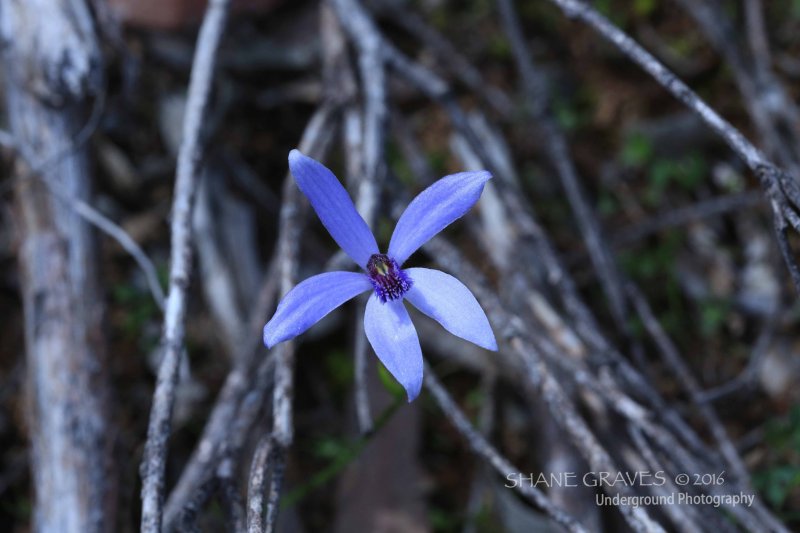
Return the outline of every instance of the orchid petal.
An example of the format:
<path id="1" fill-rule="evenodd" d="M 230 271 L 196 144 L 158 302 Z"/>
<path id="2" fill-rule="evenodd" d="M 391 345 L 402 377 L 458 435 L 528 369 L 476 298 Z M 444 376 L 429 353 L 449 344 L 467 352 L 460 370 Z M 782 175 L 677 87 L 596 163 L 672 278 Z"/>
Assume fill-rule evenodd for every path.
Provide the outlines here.
<path id="1" fill-rule="evenodd" d="M 460 173 L 447 176 L 439 180 L 423 191 L 410 203 L 398 221 L 389 244 L 388 255 L 401 264 L 427 241 L 447 226 L 465 214 L 475 203 L 481 195 L 484 185 L 493 176 L 486 171 Z"/>
<path id="2" fill-rule="evenodd" d="M 354 272 L 340 272 L 336 271 L 317 275 L 307 279 L 296 286 L 283 298 L 271 320 L 264 326 L 263 333 L 264 344 L 269 348 L 283 341 L 291 339 L 301 334 L 339 306 L 361 293 L 372 289 L 372 285 L 365 274 Z"/>
<path id="3" fill-rule="evenodd" d="M 423 268 L 409 268 L 404 270 L 413 282 L 411 289 L 406 293 L 405 298 L 420 311 L 439 322 L 445 329 L 455 335 L 484 348 L 497 351 L 497 344 L 487 317 L 474 296 L 469 289 L 454 277 L 438 270 Z"/>
<path id="4" fill-rule="evenodd" d="M 332 172 L 322 164 L 295 149 L 289 153 L 289 166 L 299 188 L 308 199 L 324 226 L 340 247 L 361 267 L 365 268 L 370 256 L 379 252 L 375 238 L 364 220 L 359 214 L 347 192 Z"/>
<path id="5" fill-rule="evenodd" d="M 421 350 L 417 333 L 401 300 L 395 300 L 382 303 L 374 293 L 369 299 L 366 307 L 364 325 L 366 335 L 376 354 L 386 368 L 406 390 L 409 403 L 417 397 L 421 388 L 423 376 L 423 363 Z"/>

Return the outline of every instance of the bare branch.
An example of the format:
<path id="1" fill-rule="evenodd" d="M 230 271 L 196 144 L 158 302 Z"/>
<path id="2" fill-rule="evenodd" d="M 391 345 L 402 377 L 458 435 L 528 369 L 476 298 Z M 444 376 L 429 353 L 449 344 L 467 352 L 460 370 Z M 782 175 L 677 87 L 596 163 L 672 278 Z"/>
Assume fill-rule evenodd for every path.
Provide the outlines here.
<path id="1" fill-rule="evenodd" d="M 191 499 L 187 501 L 178 518 L 179 528 L 180 532 L 200 532 L 196 524 L 197 516 L 204 506 L 213 496 L 218 489 L 219 479 L 214 476 L 208 480 L 193 494 Z"/>
<path id="2" fill-rule="evenodd" d="M 349 142 L 347 155 L 352 167 L 358 168 L 358 191 L 356 197 L 356 208 L 370 227 L 374 227 L 381 184 L 385 173 L 384 162 L 386 127 L 388 113 L 386 102 L 386 75 L 382 41 L 375 33 L 362 31 L 369 22 L 353 10 L 348 0 L 332 0 L 332 4 L 341 25 L 347 32 L 353 42 L 358 53 L 358 66 L 363 97 L 363 132 L 356 132 L 354 136 L 358 142 Z M 355 397 L 357 418 L 361 434 L 368 434 L 373 428 L 366 385 L 367 358 L 369 351 L 363 328 L 364 303 L 357 306 L 354 355 L 355 363 Z"/>
<path id="3" fill-rule="evenodd" d="M 727 382 L 710 389 L 703 391 L 697 395 L 696 400 L 699 402 L 711 402 L 716 401 L 736 392 L 741 391 L 741 389 L 754 384 L 764 356 L 775 333 L 776 317 L 770 317 L 765 321 L 765 325 L 756 342 L 747 365 L 736 377 Z"/>
<path id="4" fill-rule="evenodd" d="M 293 441 L 293 393 L 295 341 L 288 341 L 277 346 L 272 353 L 275 361 L 275 380 L 273 390 L 272 430 L 269 435 L 270 449 L 265 460 L 267 464 L 253 463 L 257 470 L 251 470 L 251 485 L 263 491 L 264 483 L 256 478 L 269 472 L 266 514 L 264 531 L 272 532 L 276 527 L 287 452 Z M 285 296 L 294 286 L 298 270 L 300 238 L 303 226 L 302 222 L 306 204 L 291 175 L 287 175 L 284 181 L 282 206 L 279 217 L 279 236 L 275 254 L 278 267 L 278 277 L 280 284 L 280 293 Z M 316 127 L 309 126 L 301 143 L 301 149 L 310 149 L 315 146 L 323 154 L 327 144 L 327 133 L 331 131 L 330 110 L 323 108 L 312 122 Z M 259 499 L 263 497 L 263 492 L 256 494 L 252 491 L 248 496 L 257 500 L 247 505 L 257 513 L 263 505 Z M 250 513 L 247 527 L 260 527 L 260 518 Z"/>
<path id="5" fill-rule="evenodd" d="M 697 406 L 698 411 L 709 427 L 733 473 L 745 487 L 749 486 L 749 476 L 742 460 L 713 409 L 709 406 L 700 401 L 701 387 L 680 355 L 677 349 L 666 334 L 646 301 L 632 283 L 627 286 L 628 294 L 647 330 L 653 338 L 662 358 L 681 384 L 692 400 Z"/>
<path id="6" fill-rule="evenodd" d="M 472 425 L 443 387 L 428 364 L 426 364 L 424 384 L 444 413 L 466 440 L 473 452 L 488 462 L 501 476 L 506 477 L 509 473 L 520 471 L 495 449 Z M 542 510 L 552 519 L 570 531 L 577 532 L 587 531 L 578 520 L 557 507 L 536 487 L 523 483 L 519 483 L 514 487 L 538 509 Z"/>
<path id="7" fill-rule="evenodd" d="M 186 113 L 183 125 L 183 137 L 178 156 L 172 214 L 170 274 L 162 343 L 163 355 L 158 374 L 141 471 L 142 479 L 142 517 L 141 528 L 144 533 L 157 533 L 161 531 L 164 494 L 164 479 L 173 405 L 178 375 L 179 360 L 183 345 L 187 293 L 191 267 L 191 216 L 197 181 L 200 152 L 199 140 L 211 86 L 217 52 L 227 17 L 228 0 L 211 0 L 209 4 L 199 33 L 190 82 Z"/>
<path id="8" fill-rule="evenodd" d="M 762 187 L 770 200 L 777 203 L 780 207 L 781 216 L 786 217 L 786 211 L 800 209 L 800 193 L 796 179 L 788 175 L 765 157 L 761 150 L 754 146 L 746 137 L 723 118 L 685 84 L 635 41 L 589 5 L 577 0 L 549 0 L 556 5 L 569 17 L 581 20 L 615 45 L 624 54 L 643 69 L 676 98 L 700 116 L 705 123 L 726 142 L 729 146 L 747 165 L 760 181 Z M 790 271 L 797 268 L 795 259 L 782 248 L 784 259 Z M 793 273 L 792 277 L 797 289 L 800 293 L 800 280 Z"/>
<path id="9" fill-rule="evenodd" d="M 527 99 L 527 113 L 532 118 L 531 123 L 540 131 L 548 160 L 559 176 L 587 247 L 599 280 L 608 299 L 613 317 L 621 331 L 628 332 L 627 309 L 620 274 L 603 236 L 600 224 L 587 201 L 574 165 L 563 133 L 550 115 L 550 99 L 546 81 L 535 64 L 526 44 L 519 21 L 511 0 L 497 0 L 502 20 L 511 43 L 517 67 L 521 75 Z"/>
<path id="10" fill-rule="evenodd" d="M 247 529 L 248 533 L 262 533 L 264 530 L 264 513 L 263 502 L 266 483 L 269 474 L 268 469 L 268 461 L 272 448 L 272 437 L 269 435 L 264 435 L 259 442 L 254 453 L 250 470 L 250 475 L 248 487 L 247 522 Z"/>
<path id="11" fill-rule="evenodd" d="M 506 117 L 514 112 L 514 104 L 506 93 L 484 81 L 479 70 L 472 65 L 454 46 L 431 27 L 418 15 L 401 2 L 389 1 L 383 7 L 387 8 L 392 16 L 392 20 L 400 25 L 407 31 L 426 45 L 437 55 L 442 67 L 451 71 L 477 95 L 485 100 L 495 110 Z"/>
<path id="12" fill-rule="evenodd" d="M 118 484 L 117 467 L 113 460 L 113 437 L 117 430 L 113 420 L 106 365 L 106 344 L 103 332 L 104 307 L 93 232 L 89 224 L 47 188 L 50 183 L 87 205 L 91 196 L 92 169 L 84 142 L 94 130 L 94 125 L 76 137 L 91 97 L 97 94 L 102 83 L 104 65 L 92 15 L 85 1 L 33 0 L 29 2 L 4 3 L 0 11 L 5 109 L 11 133 L 4 135 L 2 143 L 17 155 L 16 176 L 6 182 L 15 187 L 19 235 L 19 282 L 25 317 L 25 353 L 28 388 L 24 404 L 30 449 L 32 504 L 31 531 L 62 531 L 66 533 L 102 532 L 113 528 L 116 522 Z"/>
<path id="13" fill-rule="evenodd" d="M 368 357 L 370 356 L 370 348 L 364 329 L 362 317 L 364 316 L 366 308 L 366 303 L 362 301 L 357 305 L 356 315 L 356 319 L 354 355 L 354 376 L 355 394 L 356 414 L 359 430 L 362 435 L 370 434 L 374 428 L 367 386 Z"/>
<path id="14" fill-rule="evenodd" d="M 764 195 L 757 191 L 749 191 L 711 198 L 684 207 L 680 207 L 663 213 L 657 214 L 622 229 L 612 236 L 612 247 L 623 247 L 641 240 L 651 235 L 701 220 L 740 210 L 751 209 L 764 203 Z"/>
<path id="15" fill-rule="evenodd" d="M 233 457 L 227 457 L 220 463 L 216 476 L 219 481 L 220 486 L 219 488 L 220 498 L 226 511 L 228 525 L 227 530 L 234 533 L 245 533 L 246 521 L 246 515 L 243 504 L 234 470 L 235 468 Z"/>
<path id="16" fill-rule="evenodd" d="M 40 178 L 46 184 L 54 195 L 67 204 L 80 216 L 89 223 L 113 239 L 132 257 L 144 274 L 151 294 L 159 309 L 164 310 L 164 294 L 157 276 L 157 270 L 145 252 L 124 229 L 85 201 L 72 195 L 64 189 L 62 185 L 55 181 L 46 179 L 42 176 L 41 172 L 78 149 L 88 138 L 82 142 L 74 141 L 62 150 L 37 162 L 31 158 L 24 155 L 23 150 L 17 146 L 10 134 L 0 131 L 0 145 L 7 148 L 13 153 L 21 157 L 27 168 L 19 175 L 19 179 Z M 94 128 L 85 131 L 93 132 Z"/>
<path id="17" fill-rule="evenodd" d="M 134 259 L 144 275 L 153 299 L 159 308 L 164 312 L 164 295 L 155 266 L 144 251 L 123 228 L 83 200 L 71 196 L 60 188 L 55 182 L 46 182 L 53 194 L 70 205 L 75 212 L 87 221 L 117 242 Z"/>
<path id="18" fill-rule="evenodd" d="M 286 465 L 286 456 L 293 439 L 293 406 L 294 392 L 293 388 L 295 347 L 293 341 L 287 341 L 276 347 L 275 360 L 276 360 L 275 383 L 273 390 L 273 429 L 270 436 L 274 444 L 268 457 L 269 463 L 267 468 L 270 473 L 266 513 L 266 525 L 264 531 L 268 533 L 275 531 L 279 509 L 280 497 Z"/>
<path id="19" fill-rule="evenodd" d="M 771 57 L 764 18 L 762 0 L 744 0 L 744 7 L 746 23 L 746 28 L 749 46 L 754 59 L 754 63 L 764 69 L 770 69 Z"/>
<path id="20" fill-rule="evenodd" d="M 502 353 L 516 354 L 517 362 L 525 367 L 525 383 L 531 394 L 541 394 L 562 429 L 568 433 L 593 470 L 618 471 L 608 453 L 587 425 L 576 412 L 558 382 L 541 359 L 538 350 L 544 350 L 549 362 L 560 366 L 565 361 L 546 339 L 536 335 L 533 344 L 522 339 L 525 328 L 517 318 L 508 316 L 496 296 L 482 289 L 485 284 L 460 255 L 450 245 L 444 248 L 441 239 L 433 239 L 425 248 L 444 268 L 466 280 L 484 306 L 493 322 L 507 325 L 501 336 L 513 343 L 501 341 Z M 535 263 L 542 262 L 546 273 L 546 279 L 558 289 L 568 311 L 576 322 L 578 330 L 599 359 L 611 355 L 621 378 L 650 400 L 664 415 L 664 421 L 679 430 L 681 435 L 698 449 L 703 449 L 702 444 L 691 429 L 664 402 L 610 345 L 601 333 L 590 312 L 578 296 L 573 283 L 561 266 L 541 228 L 523 205 L 524 197 L 511 182 L 501 187 L 501 195 L 523 235 L 536 243 L 534 255 L 524 257 Z M 408 59 L 390 45 L 386 44 L 387 61 L 403 76 L 444 107 L 458 132 L 465 136 L 484 162 L 490 162 L 466 116 L 450 95 L 448 86 L 433 73 Z M 600 394 L 612 408 L 635 424 L 640 424 L 667 446 L 680 446 L 671 433 L 648 420 L 646 412 L 622 392 L 609 374 L 599 380 L 576 365 L 568 365 L 570 373 L 580 376 L 579 385 Z M 651 530 L 660 527 L 641 509 L 633 510 L 622 507 L 621 511 L 630 525 L 636 530 Z M 680 457 L 683 465 L 700 467 L 691 454 L 679 447 L 673 452 Z M 746 523 L 752 523 L 753 517 L 745 511 L 740 518 Z M 367 25 L 366 30 L 377 32 L 376 27 Z M 519 339 L 514 330 L 521 332 Z M 528 246 L 519 249 L 530 251 Z"/>
<path id="21" fill-rule="evenodd" d="M 272 383 L 275 359 L 265 354 L 261 336 L 264 318 L 274 306 L 278 291 L 277 260 L 273 259 L 271 268 L 266 272 L 257 300 L 250 313 L 248 334 L 241 343 L 234 358 L 235 366 L 229 373 L 221 390 L 195 449 L 167 503 L 165 511 L 165 529 L 169 530 L 194 492 L 212 476 L 225 449 L 234 456 L 240 452 L 258 414 L 264 398 Z M 328 148 L 334 125 L 332 109 L 323 105 L 310 119 L 299 143 L 300 150 L 314 157 L 322 159 Z M 285 250 L 283 242 L 289 239 L 299 240 L 293 228 L 279 229 L 278 241 L 274 258 L 279 256 L 278 250 Z"/>
<path id="22" fill-rule="evenodd" d="M 562 9 L 566 16 L 582 21 L 614 44 L 624 54 L 648 73 L 661 85 L 675 97 L 700 116 L 706 124 L 714 130 L 748 166 L 755 174 L 761 174 L 761 167 L 768 165 L 763 153 L 748 140 L 735 128 L 723 118 L 683 82 L 659 62 L 658 60 L 591 6 L 577 0 L 548 0 Z"/>

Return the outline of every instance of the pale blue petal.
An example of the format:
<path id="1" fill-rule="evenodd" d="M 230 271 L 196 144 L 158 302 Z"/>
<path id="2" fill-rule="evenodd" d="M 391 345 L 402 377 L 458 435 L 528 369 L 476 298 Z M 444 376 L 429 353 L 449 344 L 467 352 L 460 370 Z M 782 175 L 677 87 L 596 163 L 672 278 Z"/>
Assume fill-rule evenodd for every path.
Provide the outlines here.
<path id="1" fill-rule="evenodd" d="M 309 200 L 324 226 L 340 247 L 360 266 L 364 269 L 370 256 L 379 253 L 375 238 L 364 220 L 358 213 L 347 192 L 332 172 L 322 164 L 295 149 L 289 153 L 289 166 L 299 188 Z"/>
<path id="2" fill-rule="evenodd" d="M 365 333 L 376 354 L 386 368 L 406 390 L 409 403 L 417 397 L 421 388 L 423 377 L 423 363 L 421 350 L 417 333 L 401 300 L 395 300 L 382 303 L 374 293 L 369 299 L 366 308 L 364 322 Z"/>
<path id="3" fill-rule="evenodd" d="M 486 171 L 460 173 L 447 176 L 439 180 L 423 191 L 410 203 L 398 221 L 389 244 L 388 255 L 402 265 L 408 257 L 444 228 L 462 216 L 471 208 L 481 195 L 484 185 L 493 176 Z"/>
<path id="4" fill-rule="evenodd" d="M 436 320 L 447 330 L 455 335 L 484 348 L 497 351 L 497 344 L 488 319 L 471 291 L 453 276 L 437 270 L 424 268 L 409 268 L 404 270 L 413 282 L 411 289 L 405 294 L 405 298 L 423 313 Z"/>
<path id="5" fill-rule="evenodd" d="M 263 335 L 264 344 L 269 348 L 280 342 L 294 338 L 304 332 L 337 307 L 361 293 L 372 289 L 371 283 L 365 274 L 354 272 L 330 272 L 317 275 L 307 279 L 296 286 L 283 298 L 271 320 L 264 326 Z"/>

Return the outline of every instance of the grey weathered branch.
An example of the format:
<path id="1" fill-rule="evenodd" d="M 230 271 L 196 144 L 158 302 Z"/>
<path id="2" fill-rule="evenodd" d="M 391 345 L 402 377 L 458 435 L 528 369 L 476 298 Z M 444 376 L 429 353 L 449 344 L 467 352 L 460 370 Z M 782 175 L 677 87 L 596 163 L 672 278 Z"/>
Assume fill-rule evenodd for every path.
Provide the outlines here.
<path id="1" fill-rule="evenodd" d="M 273 259 L 272 266 L 266 273 L 248 321 L 248 333 L 238 347 L 234 357 L 235 365 L 228 375 L 218 396 L 198 443 L 167 502 L 164 520 L 166 530 L 171 530 L 185 505 L 192 499 L 192 495 L 213 476 L 218 463 L 226 452 L 236 458 L 240 453 L 259 413 L 272 383 L 275 359 L 266 354 L 261 339 L 261 332 L 265 318 L 274 307 L 278 291 L 277 261 Z M 324 105 L 310 118 L 299 145 L 300 150 L 314 157 L 323 158 L 332 136 L 334 111 Z M 274 257 L 278 256 L 277 251 L 285 248 L 282 242 L 297 236 L 291 228 L 280 229 Z"/>
<path id="2" fill-rule="evenodd" d="M 800 206 L 800 188 L 795 177 L 789 175 L 770 160 L 738 130 L 722 117 L 683 82 L 636 42 L 591 6 L 578 0 L 550 0 L 568 16 L 582 21 L 615 45 L 618 49 L 646 72 L 671 94 L 699 116 L 745 163 L 758 179 L 766 195 L 774 206 L 775 216 L 781 219 L 776 222 L 776 233 L 784 259 L 791 273 L 796 289 L 800 292 L 800 274 L 785 235 L 784 221 L 800 233 L 800 217 L 796 214 Z"/>
<path id="3" fill-rule="evenodd" d="M 611 247 L 624 247 L 643 239 L 651 235 L 708 218 L 747 209 L 751 209 L 764 203 L 763 194 L 755 190 L 710 198 L 696 203 L 664 212 L 655 214 L 648 218 L 626 227 L 620 230 L 611 237 Z"/>
<path id="4" fill-rule="evenodd" d="M 341 72 L 333 79 L 336 92 L 346 95 L 354 89 L 356 77 L 347 55 L 342 27 L 347 27 L 358 53 L 358 66 L 363 103 L 360 109 L 351 104 L 345 111 L 344 133 L 350 178 L 354 178 L 357 185 L 356 208 L 370 227 L 374 227 L 379 199 L 379 191 L 385 171 L 384 165 L 385 135 L 387 116 L 386 75 L 380 40 L 361 33 L 358 26 L 365 24 L 360 17 L 351 17 L 346 1 L 332 0 L 331 4 L 338 18 L 327 25 L 328 37 L 338 53 L 329 59 L 329 70 L 339 64 Z M 358 425 L 362 433 L 369 433 L 373 426 L 366 384 L 366 373 L 369 348 L 363 328 L 364 302 L 357 305 L 354 348 L 355 400 Z"/>
<path id="5" fill-rule="evenodd" d="M 674 374 L 695 405 L 699 413 L 703 418 L 717 441 L 722 454 L 739 482 L 745 487 L 750 487 L 749 476 L 742 460 L 713 409 L 700 400 L 701 387 L 688 366 L 681 357 L 677 349 L 667 335 L 654 315 L 648 303 L 633 284 L 629 284 L 626 290 L 633 305 L 655 343 L 662 358 Z"/>
<path id="6" fill-rule="evenodd" d="M 18 176 L 18 181 L 41 178 L 43 183 L 50 189 L 51 193 L 73 209 L 84 220 L 117 242 L 135 261 L 144 275 L 152 297 L 159 309 L 164 310 L 164 294 L 159 281 L 156 268 L 145 252 L 133 238 L 120 226 L 84 200 L 74 196 L 65 190 L 61 184 L 55 181 L 43 179 L 41 173 L 59 162 L 69 155 L 80 149 L 83 143 L 73 141 L 65 147 L 52 154 L 40 159 L 33 159 L 29 151 L 19 148 L 13 139 L 6 145 L 12 154 L 22 159 L 20 169 L 25 171 Z M 3 137 L 4 133 L 0 132 L 0 146 L 4 143 Z"/>
<path id="7" fill-rule="evenodd" d="M 753 348 L 747 365 L 736 377 L 722 384 L 712 388 L 704 390 L 697 395 L 697 401 L 703 403 L 716 401 L 726 397 L 747 387 L 755 384 L 757 377 L 763 358 L 766 353 L 773 338 L 775 331 L 777 319 L 774 317 L 769 317 Z"/>
<path id="8" fill-rule="evenodd" d="M 47 153 L 39 154 L 34 153 L 33 147 L 15 141 L 13 135 L 0 130 L 0 146 L 8 150 L 10 154 L 23 160 L 25 172 L 20 172 L 17 177 L 7 181 L 10 185 L 26 179 L 41 179 L 60 200 L 67 204 L 86 221 L 116 241 L 135 261 L 144 275 L 150 291 L 157 306 L 163 311 L 164 307 L 164 294 L 158 279 L 156 269 L 149 257 L 124 229 L 81 198 L 74 196 L 57 181 L 44 179 L 45 173 L 71 155 L 83 149 L 86 143 L 97 128 L 100 122 L 105 103 L 105 91 L 101 89 L 95 99 L 90 116 L 74 136 L 70 137 L 66 143 L 55 147 L 49 146 Z M 0 194 L 5 191 L 5 184 L 0 189 Z"/>
<path id="9" fill-rule="evenodd" d="M 424 384 L 446 416 L 463 436 L 473 452 L 485 460 L 503 477 L 515 472 L 521 472 L 504 457 L 476 430 L 446 391 L 430 367 L 426 363 Z M 577 532 L 587 531 L 578 520 L 557 507 L 536 487 L 520 482 L 515 486 L 523 496 L 555 522 L 565 527 L 568 531 Z"/>
<path id="10" fill-rule="evenodd" d="M 272 413 L 271 448 L 266 467 L 270 474 L 268 487 L 265 532 L 269 533 L 275 530 L 279 508 L 279 500 L 282 487 L 288 450 L 294 439 L 293 418 L 295 350 L 295 341 L 287 341 L 277 346 L 274 351 L 275 365 L 275 374 L 272 399 L 273 405 Z M 280 293 L 282 297 L 293 288 L 297 277 L 299 241 L 303 225 L 300 210 L 301 194 L 292 177 L 288 175 L 285 180 L 283 202 L 279 219 L 280 227 L 286 238 L 280 241 L 276 249 L 276 259 L 278 263 L 278 277 L 280 281 Z"/>
<path id="11" fill-rule="evenodd" d="M 258 443 L 255 450 L 250 468 L 250 474 L 248 486 L 247 521 L 247 533 L 263 533 L 264 508 L 263 503 L 266 483 L 269 479 L 268 462 L 272 448 L 272 439 L 271 435 L 264 435 Z"/>
<path id="12" fill-rule="evenodd" d="M 254 460 L 251 467 L 248 500 L 248 530 L 272 532 L 276 527 L 287 452 L 293 441 L 293 392 L 295 345 L 294 341 L 287 341 L 276 346 L 272 353 L 275 363 L 275 379 L 273 390 L 272 431 L 261 439 L 260 448 L 270 448 L 263 451 L 263 459 Z M 280 285 L 280 294 L 284 295 L 293 289 L 297 274 L 300 237 L 303 226 L 302 222 L 306 204 L 291 175 L 287 175 L 284 181 L 282 206 L 279 217 L 279 237 L 275 252 L 275 261 L 278 266 L 277 275 Z M 309 125 L 300 144 L 300 149 L 321 159 L 327 147 L 333 127 L 331 117 L 332 109 L 322 107 Z M 265 486 L 267 490 L 266 518 L 262 513 Z"/>
<path id="13" fill-rule="evenodd" d="M 394 21 L 423 43 L 436 54 L 442 67 L 452 72 L 479 97 L 483 99 L 496 111 L 505 116 L 511 115 L 514 111 L 514 104 L 506 93 L 491 85 L 486 83 L 478 69 L 474 66 L 448 41 L 437 32 L 417 14 L 409 9 L 403 2 L 389 1 L 384 3 Z"/>
<path id="14" fill-rule="evenodd" d="M 228 0 L 210 0 L 198 37 L 189 88 L 187 106 L 183 127 L 183 136 L 178 156 L 172 212 L 169 290 L 166 306 L 162 344 L 162 359 L 159 368 L 141 470 L 142 480 L 142 532 L 157 533 L 161 531 L 164 494 L 164 481 L 168 444 L 180 356 L 183 350 L 184 326 L 188 288 L 190 279 L 192 250 L 191 241 L 191 217 L 199 170 L 201 130 L 209 99 L 217 51 L 222 37 L 228 10 Z"/>
<path id="15" fill-rule="evenodd" d="M 53 194 L 71 206 L 74 211 L 85 220 L 116 241 L 135 261 L 144 275 L 151 294 L 156 305 L 163 311 L 165 303 L 165 299 L 155 266 L 141 247 L 123 228 L 82 199 L 71 196 L 60 189 L 60 185 L 53 182 L 47 183 Z"/>
<path id="16" fill-rule="evenodd" d="M 503 24 L 510 40 L 517 67 L 520 73 L 527 103 L 526 110 L 531 119 L 532 127 L 539 130 L 548 160 L 559 176 L 582 235 L 602 287 L 608 299 L 612 315 L 621 331 L 628 331 L 628 312 L 620 273 L 604 238 L 600 224 L 591 208 L 584 192 L 563 133 L 551 115 L 549 90 L 540 68 L 535 64 L 525 41 L 521 26 L 511 0 L 497 0 Z"/>
<path id="17" fill-rule="evenodd" d="M 576 412 L 553 372 L 563 378 L 573 376 L 576 385 L 603 399 L 609 407 L 633 424 L 641 427 L 675 456 L 677 463 L 686 468 L 702 469 L 715 460 L 695 433 L 611 345 L 578 294 L 574 284 L 561 265 L 543 230 L 533 216 L 523 194 L 512 181 L 499 187 L 501 197 L 514 220 L 519 237 L 533 241 L 519 247 L 520 259 L 524 264 L 541 265 L 546 282 L 552 286 L 592 357 L 586 361 L 571 361 L 560 356 L 558 349 L 544 336 L 534 334 L 527 339 L 520 319 L 509 315 L 492 291 L 480 289 L 486 285 L 462 257 L 450 246 L 443 248 L 441 239 L 435 239 L 425 247 L 439 264 L 469 283 L 494 323 L 505 324 L 507 329 L 501 333 L 501 354 L 513 354 L 517 365 L 523 365 L 522 381 L 530 394 L 541 395 L 553 415 L 594 470 L 617 471 L 617 467 L 590 427 Z M 442 106 L 451 118 L 454 127 L 469 143 L 480 159 L 491 168 L 492 159 L 480 141 L 465 113 L 455 101 L 446 83 L 434 73 L 409 59 L 389 44 L 385 42 L 386 59 L 397 72 Z M 635 529 L 650 530 L 659 527 L 645 512 L 620 508 L 629 524 Z M 648 412 L 627 394 L 641 395 L 659 414 L 664 425 L 651 419 Z M 522 282 L 527 291 L 540 282 L 531 269 L 524 269 Z M 755 519 L 752 513 L 735 510 L 739 519 L 751 527 Z M 615 370 L 595 376 L 609 356 L 614 362 Z M 374 25 L 365 25 L 364 30 L 379 33 Z M 684 448 L 686 442 L 691 446 L 691 450 Z"/>
<path id="18" fill-rule="evenodd" d="M 794 150 L 800 139 L 800 111 L 771 69 L 768 43 L 766 38 L 761 6 L 759 0 L 745 0 L 744 5 L 748 50 L 741 36 L 742 32 L 737 29 L 726 11 L 719 2 L 704 0 L 676 0 L 693 17 L 714 47 L 723 57 L 731 68 L 745 107 L 750 115 L 767 152 L 796 176 L 800 170 L 800 160 Z"/>
<path id="19" fill-rule="evenodd" d="M 10 127 L 10 144 L 24 156 L 17 159 L 16 202 L 19 213 L 20 263 L 29 392 L 29 430 L 32 447 L 33 531 L 74 533 L 107 531 L 115 527 L 118 481 L 112 455 L 114 428 L 110 418 L 110 397 L 105 364 L 105 342 L 102 328 L 104 308 L 98 275 L 95 239 L 90 227 L 62 197 L 51 194 L 50 185 L 88 206 L 92 174 L 86 147 L 75 143 L 91 97 L 100 93 L 104 64 L 90 11 L 82 0 L 35 0 L 4 3 L 0 9 L 0 34 L 4 71 L 6 109 Z M 26 179 L 35 174 L 42 179 Z"/>
<path id="20" fill-rule="evenodd" d="M 220 485 L 220 499 L 226 512 L 227 524 L 227 531 L 234 533 L 245 533 L 247 515 L 239 489 L 238 476 L 235 470 L 235 462 L 233 457 L 225 457 L 221 462 L 217 470 L 216 477 L 219 481 Z"/>
<path id="21" fill-rule="evenodd" d="M 758 68 L 769 70 L 771 62 L 771 56 L 764 18 L 763 7 L 761 0 L 744 0 L 744 10 L 745 14 L 747 39 L 754 63 Z"/>

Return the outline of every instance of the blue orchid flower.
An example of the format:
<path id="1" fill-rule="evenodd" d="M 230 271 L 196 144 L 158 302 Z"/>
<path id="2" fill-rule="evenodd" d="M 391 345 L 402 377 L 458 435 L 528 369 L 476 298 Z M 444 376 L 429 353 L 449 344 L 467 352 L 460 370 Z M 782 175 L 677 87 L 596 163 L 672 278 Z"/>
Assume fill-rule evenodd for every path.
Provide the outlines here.
<path id="1" fill-rule="evenodd" d="M 479 198 L 485 184 L 493 176 L 487 171 L 457 173 L 440 179 L 417 196 L 408 206 L 398 221 L 385 254 L 380 252 L 375 238 L 335 175 L 322 164 L 293 149 L 289 155 L 289 166 L 299 188 L 306 196 L 330 235 L 364 272 L 328 272 L 311 277 L 294 287 L 279 304 L 273 317 L 264 327 L 263 338 L 267 348 L 300 335 L 336 308 L 363 292 L 373 290 L 366 306 L 364 325 L 366 335 L 379 360 L 406 390 L 409 403 L 419 395 L 423 377 L 423 361 L 418 336 L 402 300 L 407 300 L 420 311 L 437 321 L 449 332 L 484 348 L 497 351 L 497 344 L 488 319 L 470 290 L 454 277 L 437 270 L 425 268 L 401 268 L 405 261 L 426 242 L 451 223 L 465 214 Z"/>

